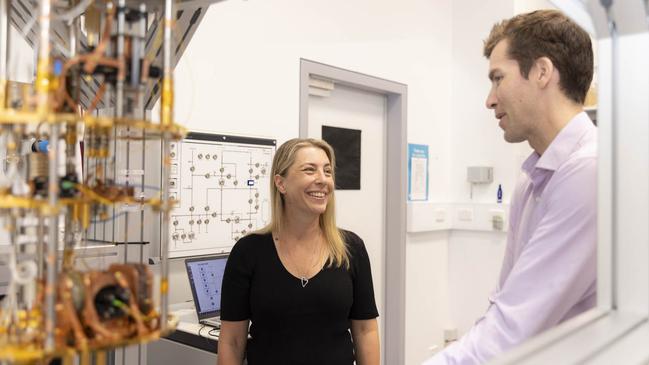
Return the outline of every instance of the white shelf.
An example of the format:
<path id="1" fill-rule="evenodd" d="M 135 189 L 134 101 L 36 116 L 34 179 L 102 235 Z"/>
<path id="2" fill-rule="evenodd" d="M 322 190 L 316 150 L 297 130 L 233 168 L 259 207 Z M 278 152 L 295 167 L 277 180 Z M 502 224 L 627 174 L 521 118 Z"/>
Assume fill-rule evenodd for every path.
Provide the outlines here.
<path id="1" fill-rule="evenodd" d="M 422 201 L 424 202 L 414 202 L 407 203 L 407 232 L 412 233 L 433 231 L 454 230 L 485 231 L 496 231 L 507 232 L 509 213 L 509 204 L 485 203 L 441 203 Z M 493 215 L 497 215 L 503 218 L 502 230 L 495 230 L 493 227 Z"/>

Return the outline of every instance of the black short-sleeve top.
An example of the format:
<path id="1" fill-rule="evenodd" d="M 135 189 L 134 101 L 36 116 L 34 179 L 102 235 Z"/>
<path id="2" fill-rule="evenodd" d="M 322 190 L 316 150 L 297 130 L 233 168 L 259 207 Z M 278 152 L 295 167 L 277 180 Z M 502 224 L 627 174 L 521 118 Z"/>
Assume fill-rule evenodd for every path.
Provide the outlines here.
<path id="1" fill-rule="evenodd" d="M 251 324 L 247 350 L 247 358 L 250 365 L 271 364 L 294 365 L 345 365 L 354 363 L 354 355 L 350 329 L 351 320 L 364 320 L 379 317 L 375 301 L 369 258 L 363 242 L 356 234 L 342 230 L 350 256 L 350 268 L 326 266 L 303 287 L 300 279 L 289 273 L 280 261 L 271 234 L 262 235 L 252 234 L 240 239 L 233 248 L 227 262 L 222 285 L 221 310 L 221 319 L 227 321 L 239 321 L 249 319 Z"/>

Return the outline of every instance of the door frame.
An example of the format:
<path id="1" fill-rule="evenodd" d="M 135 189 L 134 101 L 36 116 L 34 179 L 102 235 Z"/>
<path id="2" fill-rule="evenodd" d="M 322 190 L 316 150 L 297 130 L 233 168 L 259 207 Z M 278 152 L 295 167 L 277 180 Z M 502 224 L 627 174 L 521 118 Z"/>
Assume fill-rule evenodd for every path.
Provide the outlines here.
<path id="1" fill-rule="evenodd" d="M 324 78 L 337 84 L 385 95 L 387 100 L 386 127 L 386 156 L 385 237 L 386 245 L 383 258 L 385 270 L 383 276 L 385 298 L 384 307 L 384 326 L 383 330 L 385 343 L 381 346 L 384 352 L 382 364 L 402 364 L 405 360 L 405 279 L 406 244 L 407 159 L 407 85 L 317 62 L 301 58 L 300 67 L 299 136 L 303 138 L 308 137 L 308 119 L 309 81 L 311 76 Z"/>

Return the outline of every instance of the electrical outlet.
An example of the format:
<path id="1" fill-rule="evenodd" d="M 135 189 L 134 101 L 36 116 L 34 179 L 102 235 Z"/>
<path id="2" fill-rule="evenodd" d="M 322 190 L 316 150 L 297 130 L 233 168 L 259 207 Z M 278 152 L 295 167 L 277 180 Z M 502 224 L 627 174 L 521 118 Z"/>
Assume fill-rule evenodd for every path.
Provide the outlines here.
<path id="1" fill-rule="evenodd" d="M 491 212 L 490 213 L 492 225 L 492 229 L 498 231 L 503 231 L 504 227 L 504 223 L 505 213 L 503 210 L 497 209 L 493 209 L 489 211 Z"/>
<path id="2" fill-rule="evenodd" d="M 463 221 L 472 221 L 473 219 L 473 210 L 469 208 L 458 209 L 458 220 Z"/>

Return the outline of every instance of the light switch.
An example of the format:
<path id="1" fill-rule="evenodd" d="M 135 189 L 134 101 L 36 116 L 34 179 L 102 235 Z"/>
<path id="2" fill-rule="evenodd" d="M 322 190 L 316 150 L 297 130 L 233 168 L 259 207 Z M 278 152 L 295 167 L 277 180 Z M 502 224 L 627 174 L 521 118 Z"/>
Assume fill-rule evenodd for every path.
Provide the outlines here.
<path id="1" fill-rule="evenodd" d="M 445 221 L 446 219 L 446 211 L 443 209 L 436 209 L 435 212 L 434 217 L 435 215 L 435 221 L 440 223 Z"/>
<path id="2" fill-rule="evenodd" d="M 473 219 L 473 210 L 468 208 L 458 209 L 458 219 L 461 221 L 472 221 Z"/>

